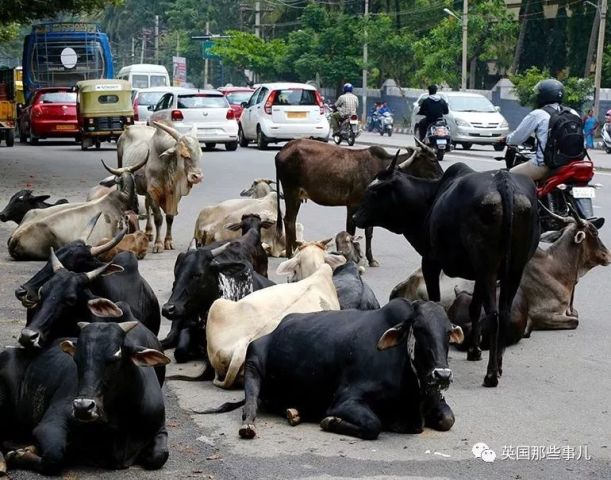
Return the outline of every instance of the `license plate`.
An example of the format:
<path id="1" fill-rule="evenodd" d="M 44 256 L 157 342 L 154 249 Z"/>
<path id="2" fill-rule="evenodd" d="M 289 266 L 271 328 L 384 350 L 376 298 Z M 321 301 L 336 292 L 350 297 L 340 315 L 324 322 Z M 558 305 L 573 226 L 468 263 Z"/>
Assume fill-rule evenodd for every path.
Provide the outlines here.
<path id="1" fill-rule="evenodd" d="M 56 130 L 63 130 L 61 131 L 68 130 L 75 130 L 75 127 L 71 125 L 56 125 Z"/>
<path id="2" fill-rule="evenodd" d="M 493 136 L 493 133 L 480 133 L 480 136 L 491 137 Z"/>
<path id="3" fill-rule="evenodd" d="M 306 118 L 307 116 L 307 112 L 287 112 L 287 118 Z"/>
<path id="4" fill-rule="evenodd" d="M 437 145 L 440 146 L 445 146 L 447 144 L 447 140 L 443 139 L 439 139 L 438 141 L 437 139 Z"/>
<path id="5" fill-rule="evenodd" d="M 592 187 L 573 187 L 572 190 L 572 194 L 574 198 L 595 198 L 595 189 Z"/>

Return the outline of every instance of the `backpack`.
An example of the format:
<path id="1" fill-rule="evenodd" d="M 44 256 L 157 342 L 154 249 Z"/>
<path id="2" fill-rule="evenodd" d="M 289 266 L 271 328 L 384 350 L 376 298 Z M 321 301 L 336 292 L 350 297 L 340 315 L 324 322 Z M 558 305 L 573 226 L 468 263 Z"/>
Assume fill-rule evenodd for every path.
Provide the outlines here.
<path id="1" fill-rule="evenodd" d="M 583 124 L 581 118 L 569 109 L 561 106 L 559 111 L 550 106 L 546 106 L 542 108 L 550 115 L 547 143 L 543 152 L 544 164 L 551 169 L 555 169 L 577 160 L 582 160 L 587 154 L 584 144 L 585 140 L 583 132 Z"/>

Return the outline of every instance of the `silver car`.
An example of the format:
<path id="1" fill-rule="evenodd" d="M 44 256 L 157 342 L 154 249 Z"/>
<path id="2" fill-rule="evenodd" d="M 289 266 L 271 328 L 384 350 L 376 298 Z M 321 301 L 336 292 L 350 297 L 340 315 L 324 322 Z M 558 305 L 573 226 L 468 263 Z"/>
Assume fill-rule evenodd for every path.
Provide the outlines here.
<path id="1" fill-rule="evenodd" d="M 152 112 L 148 107 L 156 105 L 164 94 L 169 91 L 169 87 L 165 86 L 166 87 L 154 87 L 142 89 L 135 89 L 132 96 L 134 112 L 135 122 L 143 124 L 146 124 Z"/>

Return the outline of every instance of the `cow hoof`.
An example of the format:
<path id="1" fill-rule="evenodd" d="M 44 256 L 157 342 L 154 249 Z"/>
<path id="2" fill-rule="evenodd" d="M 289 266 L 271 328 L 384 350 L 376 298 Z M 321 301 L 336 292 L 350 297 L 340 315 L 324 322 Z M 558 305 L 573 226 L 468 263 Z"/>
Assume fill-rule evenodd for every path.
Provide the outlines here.
<path id="1" fill-rule="evenodd" d="M 301 423 L 301 419 L 299 413 L 296 409 L 292 408 L 290 408 L 286 410 L 286 415 L 289 425 L 293 426 L 297 426 Z"/>
<path id="2" fill-rule="evenodd" d="M 482 353 L 480 348 L 472 348 L 468 350 L 467 356 L 467 360 L 470 361 L 480 361 L 481 359 Z"/>
<path id="3" fill-rule="evenodd" d="M 175 249 L 174 244 L 172 239 L 166 239 L 164 243 L 164 246 L 165 250 L 173 250 Z"/>
<path id="4" fill-rule="evenodd" d="M 498 377 L 497 375 L 487 374 L 484 379 L 483 384 L 484 387 L 492 388 L 498 386 Z"/>
<path id="5" fill-rule="evenodd" d="M 342 420 L 338 417 L 330 416 L 325 418 L 320 422 L 320 426 L 322 430 L 327 431 L 331 431 L 332 426 L 341 423 Z"/>
<path id="6" fill-rule="evenodd" d="M 156 243 L 155 243 L 152 250 L 153 253 L 159 253 L 163 251 L 164 249 L 164 247 L 162 243 L 160 242 Z"/>
<path id="7" fill-rule="evenodd" d="M 239 434 L 241 438 L 246 439 L 253 439 L 256 435 L 256 430 L 254 425 L 252 424 L 244 424 L 239 430 Z"/>
<path id="8" fill-rule="evenodd" d="M 147 230 L 146 235 L 149 241 L 150 242 L 154 240 L 154 236 L 152 231 L 148 231 Z"/>
<path id="9" fill-rule="evenodd" d="M 379 265 L 380 265 L 378 261 L 374 259 L 373 258 L 370 262 L 369 260 L 369 267 L 379 267 Z"/>

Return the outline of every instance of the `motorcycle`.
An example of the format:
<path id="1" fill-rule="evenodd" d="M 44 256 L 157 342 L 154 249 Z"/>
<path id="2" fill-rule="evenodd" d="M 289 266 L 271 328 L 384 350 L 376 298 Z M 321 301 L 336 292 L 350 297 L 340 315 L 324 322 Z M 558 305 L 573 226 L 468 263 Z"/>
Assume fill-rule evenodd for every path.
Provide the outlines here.
<path id="1" fill-rule="evenodd" d="M 594 174 L 594 165 L 590 159 L 572 161 L 566 165 L 551 171 L 549 176 L 535 183 L 539 202 L 539 213 L 542 231 L 559 230 L 563 228 L 564 224 L 559 218 L 576 215 L 593 223 L 599 229 L 604 223 L 604 218 L 598 218 L 594 217 L 592 201 L 595 197 L 595 191 L 602 185 L 590 183 Z M 504 157 L 494 157 L 498 160 L 504 160 L 508 170 L 517 165 L 529 161 L 535 156 L 536 152 L 531 147 L 523 146 L 508 146 Z"/>
<path id="2" fill-rule="evenodd" d="M 435 150 L 437 160 L 442 161 L 445 153 L 450 151 L 451 147 L 451 140 L 450 131 L 445 120 L 442 119 L 435 122 L 429 126 L 425 139 L 425 143 Z"/>
<path id="3" fill-rule="evenodd" d="M 378 121 L 377 128 L 382 137 L 386 132 L 390 138 L 392 135 L 393 131 L 394 119 L 392 113 L 388 112 L 384 112 L 380 117 Z"/>
<path id="4" fill-rule="evenodd" d="M 353 146 L 355 142 L 356 137 L 358 137 L 361 132 L 358 118 L 359 117 L 355 114 L 345 118 L 345 119 L 341 122 L 339 132 L 338 134 L 333 134 L 333 139 L 335 144 L 339 145 L 344 139 L 348 144 L 349 146 Z"/>
<path id="5" fill-rule="evenodd" d="M 606 153 L 611 153 L 611 123 L 605 123 L 602 129 L 601 130 L 603 145 L 604 149 L 605 149 Z"/>

